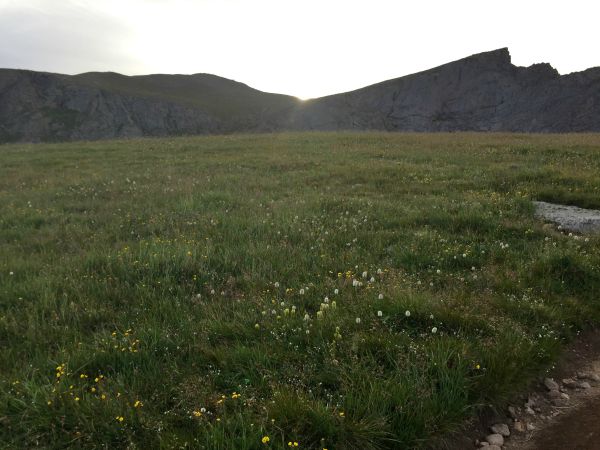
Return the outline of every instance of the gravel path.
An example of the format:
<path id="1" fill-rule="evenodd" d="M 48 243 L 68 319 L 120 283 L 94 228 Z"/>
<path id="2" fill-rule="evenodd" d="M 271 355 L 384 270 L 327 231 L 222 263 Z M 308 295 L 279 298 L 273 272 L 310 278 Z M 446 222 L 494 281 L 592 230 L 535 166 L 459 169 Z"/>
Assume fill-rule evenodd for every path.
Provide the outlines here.
<path id="1" fill-rule="evenodd" d="M 536 208 L 536 216 L 557 224 L 563 229 L 570 231 L 581 233 L 590 233 L 600 231 L 600 211 L 596 210 L 586 209 L 572 206 L 548 203 L 547 202 L 535 201 L 534 204 Z"/>

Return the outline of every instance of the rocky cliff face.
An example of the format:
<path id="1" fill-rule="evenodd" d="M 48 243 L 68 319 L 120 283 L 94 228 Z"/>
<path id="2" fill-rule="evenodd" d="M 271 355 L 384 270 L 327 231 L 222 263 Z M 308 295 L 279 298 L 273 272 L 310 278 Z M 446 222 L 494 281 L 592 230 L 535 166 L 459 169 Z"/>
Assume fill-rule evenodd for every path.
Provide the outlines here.
<path id="1" fill-rule="evenodd" d="M 570 132 L 579 131 L 600 131 L 600 67 L 562 76 L 548 64 L 538 64 L 525 68 L 512 65 L 507 48 L 476 55 L 423 72 L 384 82 L 354 91 L 302 102 L 292 97 L 260 92 L 245 85 L 211 75 L 127 77 L 109 73 L 72 76 L 16 70 L 0 70 L 0 142 L 17 141 L 49 141 L 189 134 L 222 133 L 241 131 L 312 130 L 475 131 Z"/>
<path id="2" fill-rule="evenodd" d="M 548 64 L 537 64 L 527 68 L 512 66 L 508 48 L 476 55 L 423 72 L 381 83 L 351 92 L 313 100 L 294 111 L 290 123 L 296 129 L 365 129 L 419 131 L 509 131 L 544 132 L 599 131 L 600 127 L 600 67 L 583 72 L 562 76 Z"/>

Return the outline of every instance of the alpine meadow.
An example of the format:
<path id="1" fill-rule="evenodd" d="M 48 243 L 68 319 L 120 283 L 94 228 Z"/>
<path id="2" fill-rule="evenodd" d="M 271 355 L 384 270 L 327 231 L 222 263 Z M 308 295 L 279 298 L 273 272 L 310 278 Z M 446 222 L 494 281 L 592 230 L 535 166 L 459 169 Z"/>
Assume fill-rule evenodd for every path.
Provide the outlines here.
<path id="1" fill-rule="evenodd" d="M 399 134 L 338 132 L 306 132 L 39 144 L 0 145 L 0 440 L 5 449 L 54 448 L 343 449 L 363 450 L 429 447 L 441 443 L 486 404 L 500 408 L 555 361 L 564 345 L 581 332 L 600 324 L 600 236 L 566 232 L 535 217 L 532 199 L 600 209 L 600 134 L 541 135 L 478 133 Z"/>

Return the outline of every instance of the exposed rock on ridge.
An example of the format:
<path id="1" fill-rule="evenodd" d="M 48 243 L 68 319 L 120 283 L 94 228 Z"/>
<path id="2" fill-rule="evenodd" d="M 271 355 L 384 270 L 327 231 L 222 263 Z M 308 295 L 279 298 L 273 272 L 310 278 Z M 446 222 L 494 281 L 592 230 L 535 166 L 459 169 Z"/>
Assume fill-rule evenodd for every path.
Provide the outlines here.
<path id="1" fill-rule="evenodd" d="M 92 73 L 72 76 L 17 70 L 0 69 L 0 141 L 47 141 L 189 134 L 224 133 L 239 131 L 316 130 L 461 131 L 499 131 L 554 132 L 600 131 L 600 67 L 562 76 L 548 64 L 536 64 L 526 68 L 512 65 L 508 48 L 472 56 L 419 73 L 383 82 L 354 91 L 302 102 L 293 97 L 261 92 L 239 83 L 212 75 L 154 75 L 142 77 L 129 77 L 112 73 Z"/>

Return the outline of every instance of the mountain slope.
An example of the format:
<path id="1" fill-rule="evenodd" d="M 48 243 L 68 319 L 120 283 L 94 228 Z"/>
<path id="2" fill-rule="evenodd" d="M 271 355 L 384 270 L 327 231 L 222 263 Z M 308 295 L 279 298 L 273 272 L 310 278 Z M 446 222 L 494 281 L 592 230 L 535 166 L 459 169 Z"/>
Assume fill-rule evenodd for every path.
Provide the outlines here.
<path id="1" fill-rule="evenodd" d="M 562 76 L 548 64 L 537 64 L 526 68 L 512 65 L 508 48 L 475 55 L 422 72 L 380 83 L 357 90 L 302 102 L 293 97 L 262 92 L 237 82 L 208 74 L 128 76 L 112 73 L 89 73 L 73 76 L 8 69 L 0 70 L 0 141 L 48 141 L 145 136 L 290 130 L 341 130 L 438 131 L 504 131 L 549 132 L 600 131 L 600 67 Z"/>
<path id="2" fill-rule="evenodd" d="M 298 129 L 360 129 L 434 131 L 503 131 L 556 132 L 600 130 L 600 68 L 590 69 L 583 72 L 562 76 L 548 64 L 537 64 L 527 68 L 512 66 L 508 48 L 476 55 L 423 72 L 377 84 L 354 91 L 313 100 L 296 109 L 291 119 L 291 125 Z"/>
<path id="3" fill-rule="evenodd" d="M 165 135 L 219 133 L 238 131 L 270 131 L 279 129 L 279 122 L 299 101 L 293 97 L 261 92 L 239 83 L 212 75 L 156 75 L 129 77 L 113 73 L 89 73 L 73 76 L 17 70 L 0 70 L 0 141 L 46 141 Z"/>

